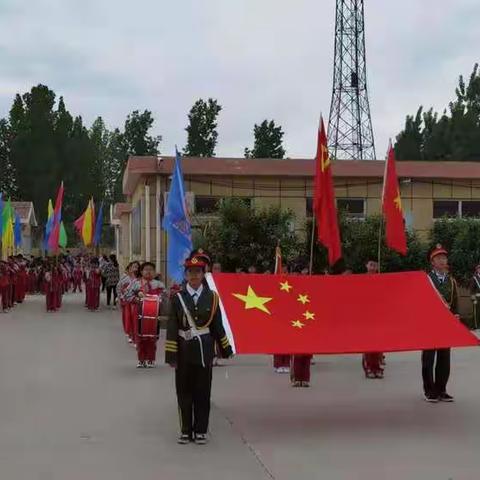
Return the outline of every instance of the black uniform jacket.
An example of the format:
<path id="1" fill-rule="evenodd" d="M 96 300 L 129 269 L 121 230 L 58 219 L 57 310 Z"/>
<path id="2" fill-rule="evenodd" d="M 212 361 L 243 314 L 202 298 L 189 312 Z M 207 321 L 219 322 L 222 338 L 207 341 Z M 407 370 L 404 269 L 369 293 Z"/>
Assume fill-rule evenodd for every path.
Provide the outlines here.
<path id="1" fill-rule="evenodd" d="M 221 311 L 219 307 L 219 298 L 217 293 L 213 291 L 205 285 L 196 305 L 185 287 L 179 292 L 189 312 L 197 330 L 206 333 L 187 340 L 183 337 L 181 332 L 189 332 L 191 329 L 182 305 L 176 294 L 171 301 L 170 312 L 167 326 L 166 347 L 166 363 L 172 364 L 186 363 L 195 365 L 212 366 L 216 341 L 219 347 L 221 356 L 228 359 L 233 353 L 224 329 Z"/>

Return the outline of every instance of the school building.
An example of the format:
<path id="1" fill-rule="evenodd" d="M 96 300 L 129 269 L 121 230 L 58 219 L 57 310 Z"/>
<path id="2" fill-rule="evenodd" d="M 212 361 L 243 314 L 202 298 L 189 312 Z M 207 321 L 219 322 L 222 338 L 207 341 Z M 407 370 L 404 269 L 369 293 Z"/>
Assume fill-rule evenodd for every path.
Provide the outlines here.
<path id="1" fill-rule="evenodd" d="M 192 224 L 197 227 L 214 218 L 217 201 L 227 197 L 241 197 L 253 208 L 259 209 L 274 205 L 294 211 L 296 219 L 295 229 L 300 230 L 304 229 L 306 219 L 312 211 L 314 159 L 265 159 L 184 157 L 182 161 L 188 208 L 191 214 Z M 123 180 L 123 190 L 127 202 L 115 204 L 112 223 L 115 229 L 117 255 L 124 266 L 130 259 L 146 259 L 156 262 L 160 272 L 165 276 L 167 237 L 161 226 L 164 208 L 175 159 L 169 156 L 132 156 L 128 161 Z M 407 227 L 416 229 L 425 238 L 436 219 L 447 215 L 480 217 L 480 162 L 430 162 L 405 161 L 397 163 L 397 171 L 400 178 L 402 201 Z M 338 207 L 347 211 L 347 215 L 360 219 L 380 212 L 385 161 L 344 161 L 334 161 L 333 170 Z"/>

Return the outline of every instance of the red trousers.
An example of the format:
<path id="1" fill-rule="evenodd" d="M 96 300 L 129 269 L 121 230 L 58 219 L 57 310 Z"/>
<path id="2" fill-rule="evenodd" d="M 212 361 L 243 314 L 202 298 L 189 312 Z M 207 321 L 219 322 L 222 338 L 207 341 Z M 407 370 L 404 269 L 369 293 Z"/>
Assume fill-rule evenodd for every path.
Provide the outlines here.
<path id="1" fill-rule="evenodd" d="M 88 287 L 87 288 L 87 305 L 88 309 L 93 311 L 98 310 L 98 309 L 100 305 L 100 288 Z"/>
<path id="2" fill-rule="evenodd" d="M 122 321 L 125 335 L 126 335 L 132 339 L 133 339 L 133 320 L 131 312 L 131 307 L 129 303 L 122 303 Z"/>
<path id="3" fill-rule="evenodd" d="M 77 288 L 80 293 L 82 293 L 82 283 L 81 279 L 78 279 L 74 278 L 73 281 L 73 293 L 75 293 L 77 292 Z"/>
<path id="4" fill-rule="evenodd" d="M 130 312 L 131 332 L 132 336 L 131 337 L 134 344 L 137 344 L 138 340 L 138 308 L 137 304 L 133 303 L 129 303 L 130 308 Z"/>
<path id="5" fill-rule="evenodd" d="M 47 291 L 46 294 L 46 307 L 47 311 L 55 311 L 60 307 L 56 305 L 58 302 L 57 297 L 57 292 L 53 291 Z"/>
<path id="6" fill-rule="evenodd" d="M 157 338 L 153 337 L 145 337 L 137 336 L 137 348 L 138 360 L 139 362 L 152 361 L 156 361 Z"/>
<path id="7" fill-rule="evenodd" d="M 273 358 L 273 364 L 274 368 L 290 367 L 291 360 L 291 356 L 289 355 L 274 355 Z"/>
<path id="8" fill-rule="evenodd" d="M 311 363 L 312 355 L 295 355 L 292 357 L 291 368 L 291 380 L 295 382 L 297 381 L 304 382 L 310 382 L 310 367 Z"/>
<path id="9" fill-rule="evenodd" d="M 5 286 L 0 288 L 0 293 L 2 302 L 2 306 L 3 310 L 9 309 L 10 308 L 9 297 L 9 286 Z"/>
<path id="10" fill-rule="evenodd" d="M 363 355 L 362 362 L 362 366 L 366 374 L 367 373 L 380 373 L 384 371 L 381 364 L 383 357 L 383 353 L 367 353 Z"/>

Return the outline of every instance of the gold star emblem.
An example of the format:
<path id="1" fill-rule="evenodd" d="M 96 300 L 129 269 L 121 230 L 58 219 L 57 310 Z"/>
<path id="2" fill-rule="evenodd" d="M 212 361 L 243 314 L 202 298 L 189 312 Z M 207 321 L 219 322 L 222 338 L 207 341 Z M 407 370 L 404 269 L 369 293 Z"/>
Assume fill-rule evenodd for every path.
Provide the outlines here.
<path id="1" fill-rule="evenodd" d="M 297 299 L 297 301 L 301 302 L 304 305 L 310 302 L 308 295 L 304 295 L 300 294 Z"/>
<path id="2" fill-rule="evenodd" d="M 401 199 L 400 192 L 398 189 L 397 194 L 397 196 L 394 200 L 394 202 L 398 210 L 402 210 L 402 204 Z"/>
<path id="3" fill-rule="evenodd" d="M 311 312 L 307 310 L 307 311 L 303 313 L 303 317 L 304 316 L 306 320 L 314 320 L 315 318 L 315 313 Z"/>
<path id="4" fill-rule="evenodd" d="M 291 322 L 293 327 L 301 329 L 302 328 L 306 325 L 300 321 L 293 321 Z"/>
<path id="5" fill-rule="evenodd" d="M 284 282 L 280 282 L 280 290 L 282 291 L 286 291 L 288 294 L 293 287 L 288 283 L 290 282 L 286 281 Z"/>
<path id="6" fill-rule="evenodd" d="M 247 295 L 238 294 L 238 293 L 232 294 L 237 298 L 245 303 L 245 309 L 258 309 L 270 315 L 270 310 L 264 305 L 272 300 L 272 298 L 266 297 L 260 297 L 256 294 L 251 286 L 249 286 L 247 291 Z"/>

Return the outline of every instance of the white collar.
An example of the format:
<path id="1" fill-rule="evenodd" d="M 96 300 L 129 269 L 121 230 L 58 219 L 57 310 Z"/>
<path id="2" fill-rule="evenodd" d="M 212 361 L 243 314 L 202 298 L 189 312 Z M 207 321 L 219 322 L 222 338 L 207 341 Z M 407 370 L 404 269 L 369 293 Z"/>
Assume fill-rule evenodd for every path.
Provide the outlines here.
<path id="1" fill-rule="evenodd" d="M 198 298 L 199 298 L 203 290 L 203 284 L 201 284 L 197 290 L 193 289 L 187 282 L 186 288 L 188 293 L 192 296 L 195 294 L 196 294 Z"/>

